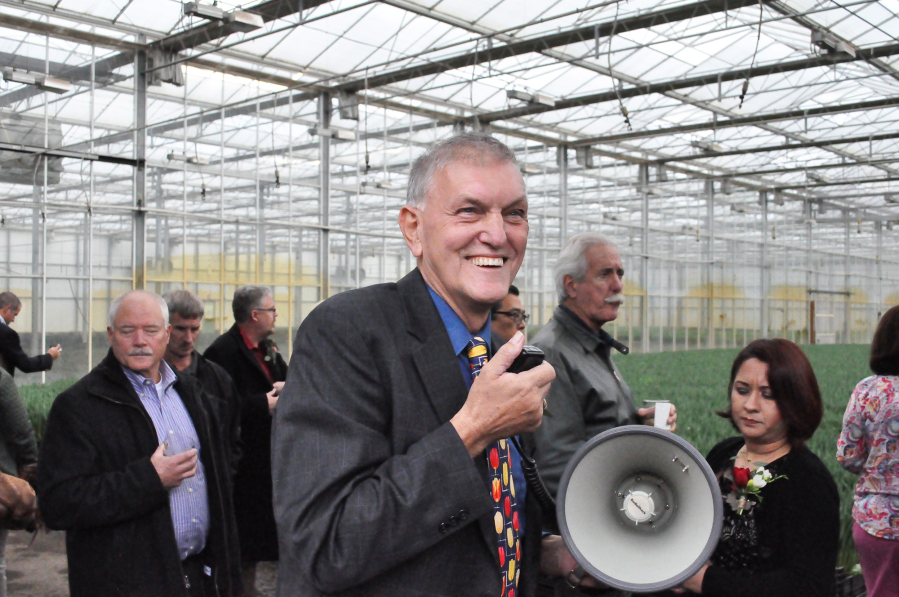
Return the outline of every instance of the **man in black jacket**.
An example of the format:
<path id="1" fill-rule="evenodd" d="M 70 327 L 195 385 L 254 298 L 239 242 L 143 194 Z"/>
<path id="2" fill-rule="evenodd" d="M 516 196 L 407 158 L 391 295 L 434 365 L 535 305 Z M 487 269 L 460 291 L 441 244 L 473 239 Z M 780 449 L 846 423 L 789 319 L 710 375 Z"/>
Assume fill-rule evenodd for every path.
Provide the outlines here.
<path id="1" fill-rule="evenodd" d="M 13 292 L 1 292 L 0 297 L 0 365 L 14 376 L 16 367 L 25 373 L 45 371 L 51 369 L 54 361 L 59 357 L 62 350 L 60 344 L 50 348 L 46 354 L 30 357 L 23 351 L 18 333 L 10 327 L 15 320 L 21 310 L 22 305 L 20 300 Z"/>
<path id="2" fill-rule="evenodd" d="M 240 433 L 240 399 L 238 391 L 230 375 L 220 366 L 203 357 L 195 348 L 200 332 L 205 311 L 202 301 L 195 294 L 183 289 L 169 292 L 163 295 L 169 310 L 171 333 L 164 357 L 165 361 L 180 374 L 188 375 L 196 379 L 207 395 L 221 426 L 221 433 L 226 442 L 230 458 L 231 481 L 236 473 L 241 454 Z"/>
<path id="3" fill-rule="evenodd" d="M 228 458 L 214 412 L 196 381 L 189 377 L 178 377 L 162 359 L 169 336 L 167 304 L 155 293 L 135 289 L 116 298 L 110 306 L 108 334 L 112 350 L 99 365 L 55 400 L 50 412 L 40 452 L 37 490 L 43 518 L 50 528 L 65 530 L 71 596 L 221 597 L 242 595 L 234 516 L 228 481 Z"/>
<path id="4" fill-rule="evenodd" d="M 242 286 L 235 291 L 232 306 L 235 323 L 228 332 L 217 338 L 204 354 L 207 359 L 222 366 L 228 371 L 237 387 L 242 404 L 241 413 L 241 437 L 243 452 L 234 484 L 234 499 L 239 535 L 245 587 L 249 595 L 254 595 L 256 562 L 278 560 L 277 533 L 272 505 L 271 436 L 272 415 L 278 400 L 278 396 L 286 378 L 287 366 L 270 337 L 274 333 L 277 311 L 270 289 L 259 286 Z"/>

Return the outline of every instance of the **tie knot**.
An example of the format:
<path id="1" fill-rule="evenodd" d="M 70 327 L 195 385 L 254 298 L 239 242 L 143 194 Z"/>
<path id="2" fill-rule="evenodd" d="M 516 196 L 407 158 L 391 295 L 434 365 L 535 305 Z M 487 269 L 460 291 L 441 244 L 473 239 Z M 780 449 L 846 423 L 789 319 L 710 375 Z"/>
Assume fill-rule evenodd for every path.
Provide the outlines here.
<path id="1" fill-rule="evenodd" d="M 483 338 L 475 336 L 469 341 L 466 350 L 466 354 L 474 377 L 478 376 L 482 367 L 488 361 L 488 354 L 487 345 Z"/>

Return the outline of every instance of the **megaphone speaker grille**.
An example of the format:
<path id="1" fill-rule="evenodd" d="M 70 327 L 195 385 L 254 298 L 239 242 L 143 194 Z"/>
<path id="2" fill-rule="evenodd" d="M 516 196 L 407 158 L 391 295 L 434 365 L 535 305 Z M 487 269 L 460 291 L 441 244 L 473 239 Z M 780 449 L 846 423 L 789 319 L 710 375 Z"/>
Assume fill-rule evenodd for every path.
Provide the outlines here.
<path id="1" fill-rule="evenodd" d="M 711 555 L 720 536 L 723 520 L 723 505 L 717 478 L 700 453 L 685 440 L 667 431 L 646 426 L 635 425 L 616 428 L 592 438 L 575 454 L 562 477 L 557 503 L 557 514 L 562 537 L 575 559 L 593 577 L 611 587 L 632 592 L 654 592 L 677 586 L 698 572 Z"/>

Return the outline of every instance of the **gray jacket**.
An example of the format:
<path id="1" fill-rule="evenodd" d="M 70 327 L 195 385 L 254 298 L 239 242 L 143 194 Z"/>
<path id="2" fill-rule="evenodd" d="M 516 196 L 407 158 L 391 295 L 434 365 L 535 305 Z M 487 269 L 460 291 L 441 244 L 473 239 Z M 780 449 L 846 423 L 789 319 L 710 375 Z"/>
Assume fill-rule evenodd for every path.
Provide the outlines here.
<path id="1" fill-rule="evenodd" d="M 568 310 L 557 306 L 552 318 L 530 342 L 544 351 L 547 361 L 555 367 L 556 376 L 546 398 L 551 416 L 546 416 L 535 435 L 537 449 L 535 455 L 542 476 L 552 494 L 556 495 L 560 479 L 568 462 L 580 446 L 595 435 L 618 426 L 640 423 L 630 390 L 610 357 L 610 336 L 604 332 L 597 335 Z"/>
<path id="2" fill-rule="evenodd" d="M 18 467 L 37 462 L 38 452 L 33 428 L 27 413 L 26 407 L 20 397 L 12 376 L 0 367 L 0 471 L 6 474 L 18 476 Z"/>

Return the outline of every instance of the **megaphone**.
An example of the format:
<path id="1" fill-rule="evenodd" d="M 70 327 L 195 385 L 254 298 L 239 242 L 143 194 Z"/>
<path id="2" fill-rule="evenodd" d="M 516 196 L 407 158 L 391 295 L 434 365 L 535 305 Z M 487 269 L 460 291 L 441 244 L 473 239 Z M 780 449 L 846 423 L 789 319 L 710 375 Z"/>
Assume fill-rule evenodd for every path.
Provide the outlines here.
<path id="1" fill-rule="evenodd" d="M 698 451 L 685 440 L 667 431 L 642 425 L 617 427 L 592 438 L 579 449 L 569 463 L 561 479 L 556 512 L 561 534 L 568 549 L 584 571 L 606 585 L 622 590 L 639 593 L 661 591 L 681 584 L 695 574 L 708 561 L 720 537 L 723 521 L 722 497 L 715 474 Z"/>

